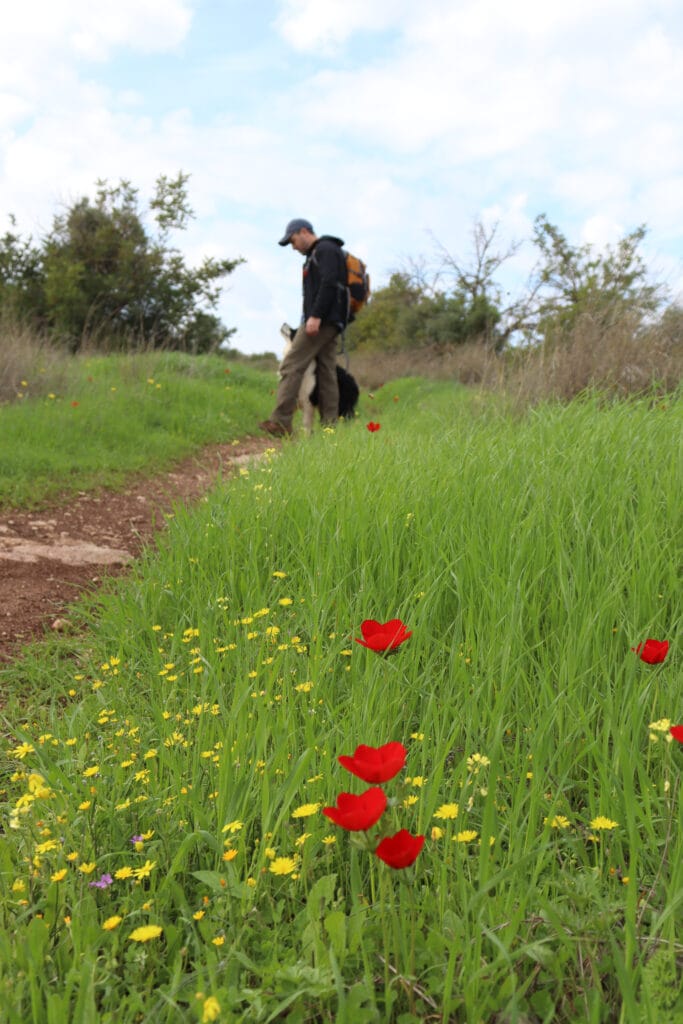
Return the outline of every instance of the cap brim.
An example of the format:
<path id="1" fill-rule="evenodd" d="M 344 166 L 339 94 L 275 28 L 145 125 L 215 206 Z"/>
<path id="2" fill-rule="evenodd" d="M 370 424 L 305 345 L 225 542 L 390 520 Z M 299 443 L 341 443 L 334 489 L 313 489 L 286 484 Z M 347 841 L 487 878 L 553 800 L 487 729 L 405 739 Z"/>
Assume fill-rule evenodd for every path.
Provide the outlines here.
<path id="1" fill-rule="evenodd" d="M 281 246 L 285 246 L 289 244 L 291 238 L 291 234 L 290 236 L 286 236 L 281 239 L 278 244 Z"/>

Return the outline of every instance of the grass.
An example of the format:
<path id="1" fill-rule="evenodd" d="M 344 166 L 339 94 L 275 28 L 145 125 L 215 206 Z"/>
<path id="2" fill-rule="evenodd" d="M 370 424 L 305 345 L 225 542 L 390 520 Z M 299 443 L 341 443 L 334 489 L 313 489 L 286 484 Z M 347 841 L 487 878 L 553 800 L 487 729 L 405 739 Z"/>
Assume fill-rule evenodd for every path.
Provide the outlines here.
<path id="1" fill-rule="evenodd" d="M 146 354 L 70 359 L 67 373 L 58 379 L 61 390 L 46 392 L 39 377 L 19 382 L 21 399 L 0 409 L 1 448 L 0 455 L 0 507 L 34 505 L 99 485 L 117 488 L 133 473 L 156 471 L 211 442 L 230 441 L 256 430 L 256 423 L 270 411 L 275 377 L 240 364 L 229 364 L 219 356 L 193 357 L 177 353 Z"/>
<path id="2" fill-rule="evenodd" d="M 175 518 L 156 549 L 109 592 L 78 606 L 84 633 L 39 647 L 3 675 L 7 738 L 3 820 L 10 825 L 0 842 L 0 1003 L 8 1021 L 90 1022 L 277 1021 L 607 1022 L 674 1021 L 683 1013 L 683 840 L 680 779 L 683 749 L 666 741 L 665 719 L 680 721 L 681 403 L 591 399 L 512 417 L 493 402 L 441 383 L 405 379 L 365 400 L 361 422 L 291 445 Z M 395 740 L 408 748 L 406 769 L 385 785 L 391 806 L 368 838 L 337 829 L 319 812 L 342 792 L 366 788 L 338 764 L 337 755 Z M 389 658 L 354 644 L 363 619 L 403 618 L 413 635 Z M 393 871 L 372 854 L 378 829 L 427 836 L 415 866 Z M 649 635 L 672 642 L 665 664 L 646 666 L 630 649 Z M 376 434 L 364 430 L 365 417 L 382 423 Z"/>

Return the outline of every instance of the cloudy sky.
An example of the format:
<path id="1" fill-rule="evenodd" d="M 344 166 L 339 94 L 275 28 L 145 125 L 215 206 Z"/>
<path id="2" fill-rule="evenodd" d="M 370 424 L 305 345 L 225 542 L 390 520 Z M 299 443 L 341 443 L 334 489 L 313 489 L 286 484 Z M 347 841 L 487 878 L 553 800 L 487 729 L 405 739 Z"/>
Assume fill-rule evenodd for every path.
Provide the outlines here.
<path id="1" fill-rule="evenodd" d="M 244 352 L 280 351 L 279 324 L 299 320 L 300 256 L 276 245 L 287 221 L 296 215 L 310 218 L 317 232 L 339 234 L 368 264 L 376 288 L 408 260 L 433 256 L 435 237 L 457 257 L 467 259 L 473 221 L 498 222 L 500 242 L 531 237 L 534 216 L 544 212 L 574 244 L 609 245 L 643 222 L 650 228 L 643 254 L 654 275 L 683 293 L 683 6 L 679 0 L 516 0 L 251 0 L 22 0 L 3 9 L 0 43 L 0 232 L 13 212 L 23 233 L 41 236 L 64 205 L 93 192 L 96 179 L 129 179 L 147 200 L 158 174 L 190 173 L 190 199 L 197 216 L 190 229 L 175 240 L 193 263 L 208 255 L 247 259 L 229 279 L 219 310 L 227 325 L 238 327 L 233 343 Z M 533 254 L 524 246 L 508 273 L 522 275 Z"/>

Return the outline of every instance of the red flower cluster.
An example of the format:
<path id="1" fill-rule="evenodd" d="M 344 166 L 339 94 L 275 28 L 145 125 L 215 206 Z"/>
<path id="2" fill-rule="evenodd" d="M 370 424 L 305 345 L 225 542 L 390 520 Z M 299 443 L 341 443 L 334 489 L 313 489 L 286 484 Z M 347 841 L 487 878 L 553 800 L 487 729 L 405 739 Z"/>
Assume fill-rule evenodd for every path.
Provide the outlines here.
<path id="1" fill-rule="evenodd" d="M 384 624 L 372 619 L 361 622 L 361 631 L 364 639 L 354 638 L 357 643 L 378 653 L 383 653 L 394 650 L 412 635 L 412 631 L 407 631 L 404 623 L 399 619 L 392 619 Z"/>
<path id="2" fill-rule="evenodd" d="M 369 421 L 366 426 L 369 432 L 373 433 L 379 430 L 381 425 L 377 422 Z"/>
<path id="3" fill-rule="evenodd" d="M 353 755 L 339 755 L 338 760 L 348 771 L 367 782 L 386 782 L 393 778 L 405 765 L 407 751 L 400 742 L 390 742 L 377 748 L 362 744 L 357 747 Z M 374 786 L 358 796 L 343 792 L 338 795 L 336 805 L 322 808 L 322 813 L 339 826 L 350 831 L 366 831 L 377 823 L 385 811 L 388 802 L 384 791 L 378 786 Z M 425 835 L 413 836 L 403 828 L 393 836 L 384 836 L 373 852 L 389 866 L 395 869 L 402 869 L 413 864 L 424 845 Z"/>
<path id="4" fill-rule="evenodd" d="M 649 638 L 644 642 L 639 643 L 636 647 L 630 649 L 640 656 L 640 659 L 648 664 L 656 664 L 664 662 L 668 652 L 669 646 L 669 642 Z"/>
<path id="5" fill-rule="evenodd" d="M 391 837 L 385 837 L 376 848 L 375 854 L 389 866 L 395 869 L 401 869 L 409 866 L 414 862 L 421 851 L 425 841 L 425 835 L 413 836 L 404 828 Z"/>
<path id="6" fill-rule="evenodd" d="M 683 744 L 683 725 L 678 725 L 670 727 L 670 732 L 674 739 Z"/>
<path id="7" fill-rule="evenodd" d="M 387 798 L 383 790 L 379 787 L 373 787 L 358 796 L 343 792 L 338 795 L 336 807 L 324 807 L 322 812 L 336 824 L 350 831 L 364 831 L 376 824 L 386 809 Z"/>
<path id="8" fill-rule="evenodd" d="M 407 750 L 400 742 L 390 742 L 378 748 L 362 745 L 357 747 L 353 756 L 345 755 L 339 755 L 338 760 L 341 765 L 353 774 L 367 782 L 382 783 L 391 780 L 405 765 Z"/>

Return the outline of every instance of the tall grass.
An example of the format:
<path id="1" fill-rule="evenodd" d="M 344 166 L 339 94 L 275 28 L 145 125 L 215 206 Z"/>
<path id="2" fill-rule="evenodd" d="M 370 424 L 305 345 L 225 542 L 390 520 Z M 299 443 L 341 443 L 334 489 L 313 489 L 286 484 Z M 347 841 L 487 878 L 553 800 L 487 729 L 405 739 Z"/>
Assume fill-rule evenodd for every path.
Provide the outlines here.
<path id="1" fill-rule="evenodd" d="M 680 720 L 681 403 L 586 401 L 562 407 L 547 404 L 520 421 L 479 396 L 406 379 L 380 391 L 369 407 L 382 428 L 371 435 L 360 422 L 295 445 L 212 494 L 193 512 L 178 511 L 170 529 L 130 579 L 80 610 L 86 635 L 39 651 L 5 674 L 9 739 L 4 818 L 11 824 L 0 846 L 0 995 L 7 1021 L 349 1021 L 670 1021 L 682 1008 L 683 841 L 680 778 L 683 751 L 667 741 L 662 719 Z M 337 755 L 399 739 L 409 748 L 406 771 L 387 785 L 392 826 L 427 836 L 416 866 L 395 873 L 319 813 L 341 792 L 365 788 L 338 765 Z M 403 618 L 413 635 L 389 658 L 355 645 L 363 618 Z M 648 667 L 630 649 L 649 635 L 672 642 L 666 663 Z M 27 681 L 43 694 L 21 712 Z M 147 942 L 133 938 L 142 924 L 162 930 Z"/>
<path id="2" fill-rule="evenodd" d="M 584 314 L 571 330 L 539 347 L 524 349 L 512 348 L 499 355 L 478 342 L 452 346 L 438 346 L 394 352 L 367 352 L 360 350 L 351 353 L 351 368 L 363 385 L 372 389 L 400 376 L 422 375 L 438 379 L 448 379 L 512 398 L 521 409 L 550 400 L 568 401 L 587 390 L 596 390 L 622 397 L 656 391 L 662 394 L 677 391 L 683 378 L 683 337 L 679 318 L 674 317 L 645 329 L 635 324 L 626 314 L 606 326 L 599 317 Z"/>
<path id="3" fill-rule="evenodd" d="M 154 471 L 210 442 L 231 441 L 256 430 L 256 423 L 269 411 L 275 378 L 250 367 L 227 362 L 219 356 L 193 357 L 181 353 L 150 353 L 72 358 L 49 376 L 54 390 L 48 390 L 38 367 L 35 378 L 28 372 L 18 383 L 20 399 L 0 409 L 0 505 L 27 505 L 96 485 L 118 486 L 135 471 Z"/>

